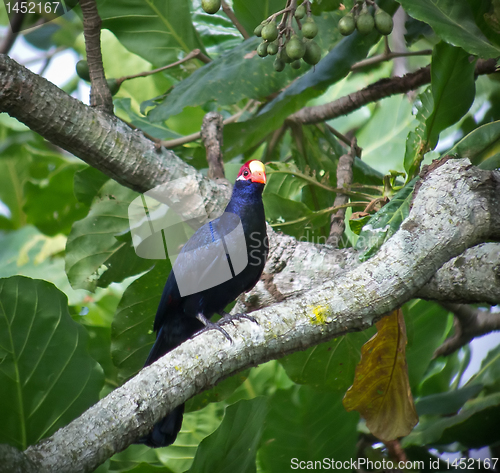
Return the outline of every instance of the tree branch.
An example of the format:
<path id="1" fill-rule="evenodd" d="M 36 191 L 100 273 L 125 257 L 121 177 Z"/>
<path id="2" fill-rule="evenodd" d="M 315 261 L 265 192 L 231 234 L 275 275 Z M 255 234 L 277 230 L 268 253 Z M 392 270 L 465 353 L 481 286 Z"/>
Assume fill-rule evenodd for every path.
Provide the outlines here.
<path id="1" fill-rule="evenodd" d="M 106 81 L 102 59 L 100 40 L 101 26 L 102 22 L 98 12 L 95 0 L 80 0 L 80 4 L 83 18 L 83 26 L 87 59 L 91 83 L 90 104 L 100 110 L 109 114 L 113 114 L 113 103 L 112 96 Z"/>
<path id="2" fill-rule="evenodd" d="M 405 93 L 418 88 L 423 85 L 430 83 L 430 67 L 428 66 L 415 72 L 407 74 L 402 77 L 396 77 L 379 80 L 365 88 L 329 103 L 321 105 L 303 108 L 292 115 L 287 119 L 289 120 L 305 124 L 312 124 L 332 119 L 352 112 L 369 103 L 397 94 Z M 496 59 L 489 60 L 479 60 L 476 65 L 476 75 L 496 73 Z"/>
<path id="3" fill-rule="evenodd" d="M 209 112 L 204 116 L 201 132 L 202 140 L 206 149 L 206 155 L 209 168 L 208 175 L 209 179 L 221 178 L 225 178 L 224 167 L 222 156 L 223 134 L 223 118 L 218 112 Z"/>
<path id="4" fill-rule="evenodd" d="M 468 305 L 452 303 L 442 303 L 441 305 L 447 310 L 451 312 L 455 315 L 455 323 L 454 325 L 455 331 L 454 335 L 446 340 L 434 353 L 434 358 L 441 356 L 446 356 L 452 353 L 468 343 L 474 338 L 491 332 L 500 330 L 500 313 L 493 313 L 489 311 L 475 308 Z"/>
<path id="5" fill-rule="evenodd" d="M 353 331 L 364 330 L 386 313 L 410 300 L 444 263 L 470 246 L 489 238 L 500 238 L 500 216 L 497 211 L 500 192 L 500 173 L 484 171 L 471 167 L 467 159 L 448 161 L 425 178 L 414 200 L 410 214 L 393 237 L 385 243 L 374 257 L 333 281 L 329 281 L 299 297 L 285 301 L 254 313 L 259 324 L 246 320 L 225 327 L 235 343 L 229 344 L 218 331 L 209 331 L 189 340 L 141 372 L 51 437 L 27 449 L 23 458 L 35 464 L 35 470 L 26 469 L 26 464 L 13 468 L 9 465 L 9 473 L 52 472 L 76 472 L 91 471 L 113 454 L 124 449 L 174 407 L 238 371 Z M 6 472 L 4 465 L 0 463 L 0 472 Z"/>
<path id="6" fill-rule="evenodd" d="M 0 55 L 0 111 L 8 113 L 56 145 L 70 152 L 123 185 L 139 192 L 145 192 L 167 181 L 187 176 L 191 177 L 191 184 L 184 189 L 179 189 L 179 201 L 184 190 L 187 194 L 194 188 L 199 188 L 208 215 L 212 218 L 220 214 L 229 199 L 231 187 L 223 181 L 216 182 L 207 178 L 181 160 L 172 152 L 163 148 L 159 149 L 139 131 L 132 130 L 123 122 L 114 116 L 101 113 L 67 94 L 53 84 L 35 74 L 5 55 Z M 301 293 L 359 264 L 353 250 L 336 250 L 324 245 L 315 245 L 283 235 L 278 235 L 268 226 L 271 244 L 271 252 L 265 271 L 269 288 L 275 287 L 287 298 Z M 438 273 L 422 292 L 421 297 L 438 300 L 456 300 L 462 294 L 461 302 L 499 302 L 499 277 L 486 277 L 498 273 L 492 268 L 482 274 L 481 265 L 490 260 L 499 267 L 498 249 L 490 250 L 496 246 L 487 246 L 489 254 L 480 253 L 475 257 L 475 250 L 470 250 L 464 254 L 460 264 L 451 263 Z M 261 281 L 251 293 L 245 295 L 244 302 L 248 309 L 263 307 L 279 300 L 269 292 Z M 308 261 L 312 270 L 306 270 L 302 261 Z M 181 207 L 189 212 L 189 208 Z"/>
<path id="7" fill-rule="evenodd" d="M 352 138 L 350 150 L 345 154 L 340 157 L 337 167 L 337 188 L 350 188 L 353 177 L 353 172 L 352 168 L 357 147 L 357 142 L 355 138 Z M 344 232 L 345 228 L 345 208 L 341 208 L 336 213 L 331 215 L 331 225 L 330 234 L 326 242 L 338 248 L 338 243 Z M 348 202 L 349 198 L 347 194 L 340 192 L 336 194 L 333 207 L 345 205 Z"/>

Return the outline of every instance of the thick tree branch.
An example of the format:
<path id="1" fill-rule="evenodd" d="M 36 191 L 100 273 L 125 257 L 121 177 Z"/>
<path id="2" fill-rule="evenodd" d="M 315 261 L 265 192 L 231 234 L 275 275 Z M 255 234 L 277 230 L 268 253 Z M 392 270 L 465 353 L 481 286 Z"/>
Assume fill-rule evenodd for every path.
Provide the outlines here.
<path id="1" fill-rule="evenodd" d="M 468 343 L 474 338 L 491 332 L 500 330 L 500 313 L 495 313 L 485 310 L 478 309 L 464 304 L 448 303 L 442 303 L 443 307 L 455 315 L 454 335 L 445 341 L 434 353 L 434 357 L 446 356 L 452 353 Z"/>
<path id="2" fill-rule="evenodd" d="M 312 124 L 326 121 L 352 112 L 369 103 L 397 94 L 405 93 L 418 88 L 423 85 L 430 83 L 430 67 L 428 66 L 415 72 L 407 74 L 402 77 L 395 77 L 380 80 L 373 84 L 347 96 L 341 98 L 327 104 L 303 108 L 292 115 L 287 119 L 298 123 Z M 496 59 L 489 60 L 479 60 L 476 65 L 476 75 L 489 74 L 496 72 Z"/>
<path id="3" fill-rule="evenodd" d="M 410 300 L 445 262 L 461 253 L 467 248 L 489 238 L 500 239 L 500 216 L 497 211 L 500 193 L 500 173 L 484 171 L 471 167 L 468 160 L 450 160 L 426 177 L 414 200 L 412 210 L 397 232 L 373 258 L 333 281 L 329 281 L 299 297 L 272 306 L 254 313 L 259 324 L 244 320 L 235 326 L 225 325 L 234 342 L 230 345 L 218 331 L 209 331 L 186 342 L 140 373 L 51 437 L 25 450 L 25 457 L 37 466 L 27 470 L 27 465 L 9 465 L 9 473 L 52 472 L 76 472 L 91 471 L 113 454 L 125 448 L 174 407 L 223 379 L 243 369 L 352 331 L 362 330 L 370 326 L 384 314 Z M 0 472 L 7 471 L 0 463 Z"/>
<path id="4" fill-rule="evenodd" d="M 0 55 L 0 111 L 7 112 L 50 141 L 75 155 L 123 185 L 139 192 L 145 192 L 165 182 L 183 177 L 191 179 L 191 184 L 178 189 L 180 201 L 183 194 L 199 188 L 208 216 L 213 217 L 220 214 L 230 196 L 230 187 L 227 183 L 210 180 L 178 158 L 172 151 L 159 149 L 139 131 L 133 130 L 116 117 L 101 113 L 68 95 L 53 84 L 33 73 L 5 55 Z M 328 247 L 298 241 L 285 235 L 278 235 L 268 228 L 271 239 L 271 256 L 266 267 L 266 274 L 251 293 L 245 296 L 245 304 L 250 308 L 262 307 L 282 299 L 272 296 L 273 288 L 286 297 L 294 296 L 357 265 L 357 259 L 352 250 L 334 250 Z M 468 257 L 462 260 L 464 264 L 446 266 L 426 288 L 420 297 L 438 300 L 457 300 L 458 293 L 463 294 L 462 302 L 498 302 L 499 278 L 486 278 L 487 274 L 494 274 L 493 269 L 483 274 L 477 265 L 489 258 L 498 265 L 498 251 L 492 249 L 487 256 L 482 254 L 476 258 L 472 249 Z M 310 263 L 310 270 L 304 267 L 303 261 Z M 462 268 L 462 272 L 457 271 L 458 266 Z"/>

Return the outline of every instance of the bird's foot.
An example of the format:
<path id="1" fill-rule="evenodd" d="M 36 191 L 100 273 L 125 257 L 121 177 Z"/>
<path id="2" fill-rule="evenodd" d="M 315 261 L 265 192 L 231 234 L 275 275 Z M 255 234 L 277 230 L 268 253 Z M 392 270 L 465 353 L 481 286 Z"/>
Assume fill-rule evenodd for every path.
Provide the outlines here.
<path id="1" fill-rule="evenodd" d="M 259 324 L 257 320 L 254 317 L 244 313 L 230 314 L 224 311 L 222 311 L 218 314 L 221 315 L 221 319 L 217 322 L 222 325 L 222 324 L 230 322 L 234 325 L 234 321 L 236 320 L 245 319 L 249 320 L 257 324 L 258 325 Z"/>
<path id="2" fill-rule="evenodd" d="M 228 333 L 221 327 L 220 327 L 218 323 L 214 323 L 207 319 L 203 314 L 200 313 L 196 315 L 196 318 L 206 326 L 195 334 L 197 335 L 201 335 L 200 334 L 213 329 L 220 331 L 232 344 L 232 340 Z"/>

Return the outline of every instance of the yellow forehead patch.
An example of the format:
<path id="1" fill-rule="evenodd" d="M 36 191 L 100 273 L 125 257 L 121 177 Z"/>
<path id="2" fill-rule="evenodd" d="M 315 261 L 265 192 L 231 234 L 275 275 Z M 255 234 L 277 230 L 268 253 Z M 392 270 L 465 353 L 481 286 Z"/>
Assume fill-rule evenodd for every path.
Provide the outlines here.
<path id="1" fill-rule="evenodd" d="M 256 160 L 251 162 L 250 161 L 249 168 L 252 173 L 259 171 L 265 173 L 265 165 L 261 162 Z"/>

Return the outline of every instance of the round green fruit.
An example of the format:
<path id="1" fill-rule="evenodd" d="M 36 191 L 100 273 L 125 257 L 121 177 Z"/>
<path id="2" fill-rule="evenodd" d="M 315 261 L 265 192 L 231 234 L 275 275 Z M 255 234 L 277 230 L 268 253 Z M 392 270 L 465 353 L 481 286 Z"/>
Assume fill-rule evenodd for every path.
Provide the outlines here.
<path id="1" fill-rule="evenodd" d="M 306 9 L 304 5 L 302 4 L 298 6 L 295 12 L 295 18 L 300 20 L 301 19 L 305 16 L 306 12 Z"/>
<path id="2" fill-rule="evenodd" d="M 276 55 L 278 51 L 279 47 L 277 41 L 276 41 L 269 43 L 267 46 L 267 53 L 270 55 Z"/>
<path id="3" fill-rule="evenodd" d="M 111 95 L 115 95 L 118 92 L 121 85 L 116 79 L 108 79 L 107 81 L 108 87 L 111 93 Z"/>
<path id="4" fill-rule="evenodd" d="M 300 59 L 304 56 L 306 48 L 304 43 L 295 35 L 289 40 L 286 46 L 286 52 L 290 59 L 293 61 Z"/>
<path id="5" fill-rule="evenodd" d="M 277 39 L 278 35 L 278 31 L 277 26 L 275 21 L 271 21 L 264 26 L 261 32 L 261 35 L 264 40 L 271 42 Z"/>
<path id="6" fill-rule="evenodd" d="M 356 21 L 356 27 L 359 33 L 363 35 L 368 35 L 373 31 L 374 27 L 374 19 L 372 15 L 368 12 L 362 13 L 358 17 Z"/>
<path id="7" fill-rule="evenodd" d="M 288 56 L 288 55 L 286 51 L 286 47 L 281 50 L 279 57 L 286 63 L 290 63 L 294 61 Z"/>
<path id="8" fill-rule="evenodd" d="M 312 18 L 308 18 L 302 25 L 302 33 L 305 38 L 311 39 L 315 37 L 317 35 L 318 31 L 318 27 Z"/>
<path id="9" fill-rule="evenodd" d="M 311 65 L 315 65 L 320 61 L 321 57 L 321 49 L 317 43 L 313 41 L 308 41 L 306 44 L 306 50 L 303 59 L 305 62 Z"/>
<path id="10" fill-rule="evenodd" d="M 340 32 L 343 36 L 347 36 L 351 35 L 354 31 L 356 25 L 353 17 L 350 13 L 345 16 L 339 20 L 338 27 L 338 28 Z"/>
<path id="11" fill-rule="evenodd" d="M 89 68 L 88 64 L 86 60 L 81 60 L 77 62 L 76 67 L 76 71 L 78 76 L 82 79 L 86 81 L 90 81 Z"/>
<path id="12" fill-rule="evenodd" d="M 219 10 L 221 6 L 221 0 L 201 0 L 201 5 L 203 9 L 206 13 L 213 14 L 217 13 Z"/>
<path id="13" fill-rule="evenodd" d="M 280 72 L 284 70 L 286 65 L 285 61 L 281 58 L 280 57 L 276 57 L 273 64 L 274 69 L 278 72 Z"/>
<path id="14" fill-rule="evenodd" d="M 258 37 L 261 37 L 261 33 L 264 25 L 260 24 L 254 29 L 254 35 Z"/>
<path id="15" fill-rule="evenodd" d="M 393 19 L 389 14 L 384 11 L 379 9 L 374 16 L 374 21 L 376 29 L 383 35 L 388 35 L 392 32 L 393 28 Z"/>
<path id="16" fill-rule="evenodd" d="M 268 49 L 268 43 L 264 42 L 261 42 L 257 48 L 257 52 L 260 57 L 266 57 L 268 54 L 267 47 Z"/>
<path id="17" fill-rule="evenodd" d="M 301 65 L 301 61 L 300 60 L 296 60 L 291 63 L 291 67 L 294 69 L 300 69 Z"/>

